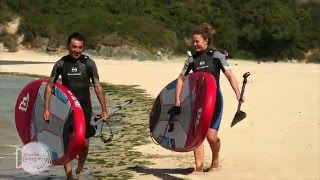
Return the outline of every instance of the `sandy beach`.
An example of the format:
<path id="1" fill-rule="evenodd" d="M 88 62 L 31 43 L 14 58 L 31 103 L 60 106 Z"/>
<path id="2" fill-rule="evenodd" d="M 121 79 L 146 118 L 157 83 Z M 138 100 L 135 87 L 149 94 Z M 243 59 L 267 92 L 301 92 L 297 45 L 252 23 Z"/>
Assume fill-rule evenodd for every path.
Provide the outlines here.
<path id="1" fill-rule="evenodd" d="M 189 169 L 194 167 L 193 152 L 183 153 L 174 153 L 152 143 L 149 137 L 145 137 L 150 143 L 133 148 L 144 155 L 138 159 L 152 161 L 154 164 L 143 167 L 133 168 L 134 179 L 236 179 L 273 179 L 300 179 L 320 179 L 320 71 L 320 65 L 297 63 L 259 63 L 250 61 L 230 60 L 233 72 L 240 86 L 242 85 L 242 75 L 247 72 L 251 73 L 248 79 L 245 95 L 245 102 L 241 109 L 247 113 L 247 118 L 230 129 L 230 125 L 237 108 L 237 102 L 234 93 L 225 77 L 221 74 L 221 86 L 224 97 L 224 111 L 219 132 L 219 136 L 222 142 L 219 171 L 194 175 L 188 175 Z M 177 77 L 183 67 L 184 59 L 178 59 L 167 61 L 162 61 L 106 60 L 99 58 L 93 58 L 97 65 L 101 81 L 115 85 L 137 85 L 138 88 L 145 89 L 147 94 L 154 98 L 165 85 Z M 22 50 L 16 53 L 0 52 L 0 72 L 14 72 L 49 76 L 53 65 L 60 57 Z M 206 142 L 205 147 L 205 169 L 210 165 L 211 157 L 210 148 Z M 28 61 L 43 62 L 38 64 L 25 64 L 7 65 L 5 61 Z"/>

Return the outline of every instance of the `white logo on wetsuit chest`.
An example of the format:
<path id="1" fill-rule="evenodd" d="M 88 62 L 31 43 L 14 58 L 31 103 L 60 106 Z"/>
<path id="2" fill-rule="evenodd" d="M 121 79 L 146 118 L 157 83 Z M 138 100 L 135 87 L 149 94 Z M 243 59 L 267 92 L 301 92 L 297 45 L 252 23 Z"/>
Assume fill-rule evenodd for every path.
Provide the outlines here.
<path id="1" fill-rule="evenodd" d="M 77 72 L 77 68 L 76 67 L 72 67 L 71 71 L 73 72 Z"/>
<path id="2" fill-rule="evenodd" d="M 208 68 L 209 66 L 205 64 L 207 63 L 203 60 L 199 62 L 199 66 L 195 68 L 198 69 L 196 70 Z"/>
<path id="3" fill-rule="evenodd" d="M 71 73 L 69 73 L 67 74 L 73 76 L 76 75 L 81 75 L 81 72 L 78 72 L 78 68 L 76 67 L 72 67 L 71 69 Z"/>

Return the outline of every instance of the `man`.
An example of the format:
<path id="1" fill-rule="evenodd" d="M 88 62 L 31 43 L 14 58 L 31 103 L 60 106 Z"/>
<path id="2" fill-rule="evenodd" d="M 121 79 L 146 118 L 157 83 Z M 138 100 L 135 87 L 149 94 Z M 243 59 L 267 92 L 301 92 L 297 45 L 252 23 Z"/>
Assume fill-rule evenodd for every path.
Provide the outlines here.
<path id="1" fill-rule="evenodd" d="M 99 81 L 99 77 L 96 65 L 94 61 L 87 56 L 82 54 L 84 47 L 84 37 L 79 33 L 74 33 L 69 36 L 67 43 L 69 54 L 63 57 L 54 64 L 50 78 L 46 87 L 45 94 L 45 105 L 44 110 L 43 117 L 45 121 L 49 121 L 50 111 L 49 113 L 49 108 L 51 93 L 53 85 L 61 74 L 62 80 L 62 84 L 68 88 L 77 98 L 81 105 L 85 117 L 86 125 L 86 133 L 84 145 L 79 154 L 78 165 L 77 169 L 75 170 L 76 174 L 80 174 L 82 170 L 88 153 L 89 145 L 89 138 L 95 135 L 90 131 L 93 127 L 90 125 L 90 121 L 92 113 L 92 107 L 90 97 L 90 79 L 91 79 L 96 94 L 101 106 L 102 110 L 102 119 L 106 120 L 108 116 L 105 97 L 102 87 Z M 64 168 L 66 173 L 67 179 L 73 179 L 72 174 L 72 169 L 71 160 L 64 164 Z"/>

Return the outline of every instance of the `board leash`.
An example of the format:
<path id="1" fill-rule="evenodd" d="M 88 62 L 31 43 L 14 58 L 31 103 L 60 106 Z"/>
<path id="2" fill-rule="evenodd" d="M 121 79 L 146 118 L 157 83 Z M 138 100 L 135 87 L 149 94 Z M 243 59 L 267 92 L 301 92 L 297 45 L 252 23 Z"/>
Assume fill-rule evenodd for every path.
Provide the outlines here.
<path id="1" fill-rule="evenodd" d="M 102 142 L 106 143 L 104 144 L 111 142 L 113 138 L 113 132 L 111 127 L 108 121 L 112 121 L 113 118 L 114 120 L 116 116 L 120 117 L 120 118 L 112 122 L 119 122 L 125 115 L 122 113 L 116 113 L 120 110 L 122 110 L 122 108 L 132 103 L 134 101 L 131 99 L 127 99 L 129 100 L 125 100 L 123 104 L 120 105 L 115 107 L 116 111 L 115 109 L 111 114 L 110 113 L 106 121 L 103 121 L 102 118 L 102 114 L 97 115 L 94 117 L 94 121 L 91 125 L 96 129 L 97 129 L 97 125 L 100 123 L 102 123 L 100 131 L 100 135 L 99 135 Z M 104 137 L 103 128 L 105 123 L 106 123 L 108 127 L 110 132 L 110 136 L 107 138 Z"/>

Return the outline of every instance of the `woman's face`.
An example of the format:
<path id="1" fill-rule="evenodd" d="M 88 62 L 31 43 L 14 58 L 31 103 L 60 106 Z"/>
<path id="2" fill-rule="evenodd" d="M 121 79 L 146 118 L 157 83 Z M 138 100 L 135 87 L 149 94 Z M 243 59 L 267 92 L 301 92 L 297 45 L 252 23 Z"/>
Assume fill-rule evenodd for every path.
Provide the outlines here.
<path id="1" fill-rule="evenodd" d="M 77 39 L 72 39 L 70 43 L 68 48 L 69 50 L 69 54 L 75 59 L 79 58 L 81 56 L 83 49 L 83 41 L 75 40 Z"/>
<path id="2" fill-rule="evenodd" d="M 202 51 L 206 49 L 208 45 L 208 40 L 203 38 L 200 34 L 195 34 L 193 35 L 192 44 L 196 52 Z"/>

